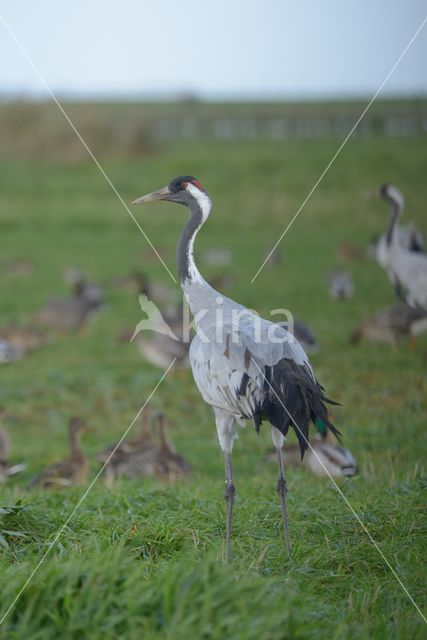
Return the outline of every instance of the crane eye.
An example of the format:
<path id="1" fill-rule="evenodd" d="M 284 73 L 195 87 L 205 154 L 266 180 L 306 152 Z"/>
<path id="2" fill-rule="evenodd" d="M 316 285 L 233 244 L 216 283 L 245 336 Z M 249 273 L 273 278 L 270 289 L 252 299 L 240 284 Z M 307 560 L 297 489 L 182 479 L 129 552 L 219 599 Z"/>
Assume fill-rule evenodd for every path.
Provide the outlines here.
<path id="1" fill-rule="evenodd" d="M 181 185 L 182 189 L 184 189 L 188 186 L 188 182 L 182 182 Z"/>

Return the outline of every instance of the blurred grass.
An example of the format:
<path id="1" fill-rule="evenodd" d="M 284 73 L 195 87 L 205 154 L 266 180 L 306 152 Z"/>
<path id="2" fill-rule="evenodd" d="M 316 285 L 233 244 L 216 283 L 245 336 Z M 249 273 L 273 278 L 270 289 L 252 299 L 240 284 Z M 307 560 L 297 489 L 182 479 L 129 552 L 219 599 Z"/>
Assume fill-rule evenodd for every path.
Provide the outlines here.
<path id="1" fill-rule="evenodd" d="M 285 559 L 281 537 L 279 504 L 274 490 L 276 469 L 264 461 L 270 441 L 266 428 L 258 438 L 250 427 L 242 433 L 233 455 L 237 490 L 232 565 L 221 565 L 225 522 L 222 488 L 223 468 L 211 413 L 199 397 L 189 372 L 172 372 L 152 400 L 174 423 L 172 438 L 195 470 L 192 478 L 171 488 L 148 481 L 119 483 L 111 492 L 98 483 L 70 522 L 60 540 L 0 628 L 0 638 L 221 638 L 423 638 L 425 624 L 331 484 L 301 471 L 288 470 L 292 559 Z M 214 198 L 213 214 L 197 240 L 197 250 L 222 246 L 232 251 L 232 266 L 223 269 L 201 268 L 208 277 L 221 269 L 234 279 L 226 294 L 265 314 L 272 308 L 285 307 L 314 327 L 321 349 L 312 362 L 329 395 L 343 404 L 334 417 L 361 469 L 358 478 L 340 483 L 343 491 L 419 605 L 423 606 L 425 542 L 422 501 L 427 379 L 426 374 L 427 338 L 420 339 L 415 353 L 404 343 L 394 350 L 384 345 L 349 346 L 348 337 L 356 322 L 393 300 L 386 275 L 371 261 L 340 263 L 336 248 L 345 240 L 364 250 L 374 234 L 383 231 L 389 215 L 383 203 L 365 200 L 362 192 L 385 181 L 396 183 L 406 196 L 405 221 L 413 220 L 427 233 L 425 217 L 427 149 L 424 138 L 394 139 L 379 138 L 351 140 L 282 241 L 283 265 L 265 268 L 252 286 L 249 281 L 337 149 L 339 139 L 160 144 L 143 153 L 98 158 L 126 202 L 167 183 L 175 175 L 190 173 L 197 176 Z M 29 469 L 0 490 L 0 504 L 24 506 L 0 517 L 0 530 L 6 543 L 0 547 L 0 614 L 6 610 L 82 494 L 82 487 L 58 495 L 26 491 L 25 484 L 41 467 L 66 452 L 65 424 L 70 414 L 83 414 L 95 429 L 84 441 L 89 456 L 124 432 L 162 374 L 140 359 L 133 345 L 116 345 L 116 333 L 141 319 L 137 297 L 107 287 L 108 309 L 82 334 L 61 339 L 18 363 L 1 367 L 0 402 L 18 419 L 10 428 L 16 461 L 25 460 Z M 59 154 L 51 159 L 8 157 L 4 150 L 0 157 L 0 228 L 1 262 L 19 257 L 34 261 L 35 271 L 28 279 L 0 273 L 0 322 L 24 321 L 51 295 L 65 290 L 61 274 L 64 267 L 77 266 L 101 283 L 139 268 L 168 283 L 168 277 L 131 219 L 92 162 L 78 158 L 71 164 Z M 175 244 L 186 217 L 181 207 L 161 205 L 131 209 L 173 273 Z M 355 297 L 341 304 L 328 298 L 325 272 L 336 267 L 348 270 L 355 280 Z"/>

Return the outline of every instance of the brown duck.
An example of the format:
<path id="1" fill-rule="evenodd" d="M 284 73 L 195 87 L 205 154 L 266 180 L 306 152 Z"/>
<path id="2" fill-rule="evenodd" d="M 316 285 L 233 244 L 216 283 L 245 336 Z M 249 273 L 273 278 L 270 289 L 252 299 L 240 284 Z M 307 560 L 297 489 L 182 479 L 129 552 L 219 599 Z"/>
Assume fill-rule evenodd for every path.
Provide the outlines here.
<path id="1" fill-rule="evenodd" d="M 142 428 L 139 440 L 121 444 L 110 459 L 105 470 L 106 484 L 111 485 L 113 481 L 123 477 L 133 478 L 140 477 L 156 477 L 162 480 L 172 481 L 189 472 L 189 465 L 183 457 L 177 454 L 165 434 L 165 417 L 160 413 L 154 420 L 154 429 L 156 437 L 154 439 L 148 415 Z M 98 455 L 98 460 L 105 463 L 108 458 L 107 452 L 112 448 L 108 448 Z"/>
<path id="2" fill-rule="evenodd" d="M 40 486 L 44 488 L 59 488 L 72 486 L 84 483 L 87 479 L 88 475 L 88 467 L 85 455 L 81 447 L 81 437 L 83 433 L 89 430 L 84 419 L 75 417 L 70 420 L 68 429 L 69 435 L 70 456 L 64 460 L 51 464 L 31 482 L 30 486 Z"/>
<path id="3" fill-rule="evenodd" d="M 18 351 L 22 356 L 35 350 L 47 344 L 49 340 L 45 332 L 30 326 L 20 326 L 13 324 L 0 326 L 0 340 L 5 341 Z"/>
<path id="4" fill-rule="evenodd" d="M 3 426 L 3 421 L 7 419 L 8 415 L 6 411 L 3 407 L 0 407 L 0 485 L 4 483 L 11 476 L 23 471 L 26 467 L 24 463 L 12 465 L 10 463 L 11 445 L 10 438 L 6 430 Z"/>
<path id="5" fill-rule="evenodd" d="M 151 409 L 147 406 L 142 413 L 140 418 L 141 424 L 139 435 L 135 438 L 131 440 L 125 440 L 119 444 L 116 442 L 106 447 L 97 454 L 96 455 L 96 459 L 100 462 L 106 462 L 109 458 L 111 463 L 119 459 L 122 454 L 126 455 L 138 451 L 155 446 L 153 439 L 151 427 Z"/>
<path id="6" fill-rule="evenodd" d="M 189 463 L 182 455 L 176 453 L 175 448 L 167 437 L 166 432 L 166 420 L 164 414 L 159 414 L 156 419 L 155 423 L 155 427 L 159 436 L 160 442 L 160 447 L 158 451 L 156 463 L 155 474 L 157 478 L 170 482 L 174 481 L 181 477 L 189 474 L 191 470 Z"/>
<path id="7" fill-rule="evenodd" d="M 92 318 L 94 314 L 102 308 L 105 304 L 105 299 L 102 291 L 97 285 L 87 281 L 85 275 L 79 271 L 74 269 L 69 269 L 65 274 L 65 279 L 70 286 L 72 291 L 70 296 L 50 299 L 40 311 L 34 317 L 34 323 L 39 327 L 61 333 L 76 331 L 82 328 L 85 323 Z"/>
<path id="8" fill-rule="evenodd" d="M 402 338 L 410 336 L 413 346 L 415 346 L 416 337 L 427 330 L 427 312 L 419 308 L 414 308 L 405 303 L 398 303 L 389 307 L 382 309 L 369 318 L 362 321 L 355 329 L 350 337 L 351 344 L 357 344 L 363 339 L 373 342 L 381 342 L 390 344 L 396 346 Z"/>

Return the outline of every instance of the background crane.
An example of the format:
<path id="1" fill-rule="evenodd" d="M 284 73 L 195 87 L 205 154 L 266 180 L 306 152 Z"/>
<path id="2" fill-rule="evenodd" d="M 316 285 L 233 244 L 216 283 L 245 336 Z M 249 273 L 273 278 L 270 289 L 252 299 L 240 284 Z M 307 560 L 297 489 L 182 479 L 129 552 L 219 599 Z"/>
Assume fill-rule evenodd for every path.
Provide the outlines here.
<path id="1" fill-rule="evenodd" d="M 403 293 L 408 303 L 412 305 L 418 305 L 427 311 L 427 254 L 423 253 L 422 246 L 419 241 L 409 246 L 404 246 L 401 240 L 397 224 L 404 207 L 404 199 L 402 193 L 393 185 L 384 184 L 379 190 L 379 195 L 391 205 L 391 215 L 389 225 L 385 237 L 385 242 L 380 243 L 377 249 L 378 260 L 388 273 L 391 280 L 396 286 L 398 291 Z"/>

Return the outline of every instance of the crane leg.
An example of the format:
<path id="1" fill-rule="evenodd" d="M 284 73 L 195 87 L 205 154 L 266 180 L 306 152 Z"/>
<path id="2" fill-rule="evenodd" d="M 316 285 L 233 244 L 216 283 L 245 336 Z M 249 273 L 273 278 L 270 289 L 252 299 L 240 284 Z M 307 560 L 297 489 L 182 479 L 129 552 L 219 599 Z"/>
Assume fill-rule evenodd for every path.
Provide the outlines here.
<path id="1" fill-rule="evenodd" d="M 285 544 L 288 555 L 290 555 L 290 542 L 288 524 L 286 505 L 286 500 L 287 488 L 284 469 L 284 456 L 283 451 L 284 437 L 282 433 L 274 427 L 272 425 L 271 430 L 272 439 L 277 451 L 279 470 L 279 475 L 276 489 L 280 498 L 282 519 L 283 525 Z"/>
<path id="2" fill-rule="evenodd" d="M 222 409 L 214 408 L 218 437 L 220 446 L 224 454 L 225 478 L 226 486 L 224 496 L 226 503 L 226 551 L 225 558 L 227 563 L 230 562 L 231 554 L 231 538 L 232 516 L 233 507 L 235 495 L 235 487 L 233 481 L 232 472 L 231 457 L 234 441 L 237 436 L 235 428 L 235 417 Z"/>
<path id="3" fill-rule="evenodd" d="M 231 537 L 232 515 L 235 493 L 235 488 L 232 476 L 231 453 L 224 452 L 224 457 L 225 469 L 226 487 L 224 495 L 226 503 L 226 562 L 229 563 L 231 556 Z"/>
<path id="4" fill-rule="evenodd" d="M 286 505 L 286 501 L 287 487 L 284 472 L 284 459 L 282 447 L 278 447 L 277 449 L 279 468 L 279 475 L 277 483 L 277 491 L 279 495 L 281 503 L 281 510 L 284 532 L 285 544 L 288 556 L 290 555 L 290 542 L 288 524 Z"/>

